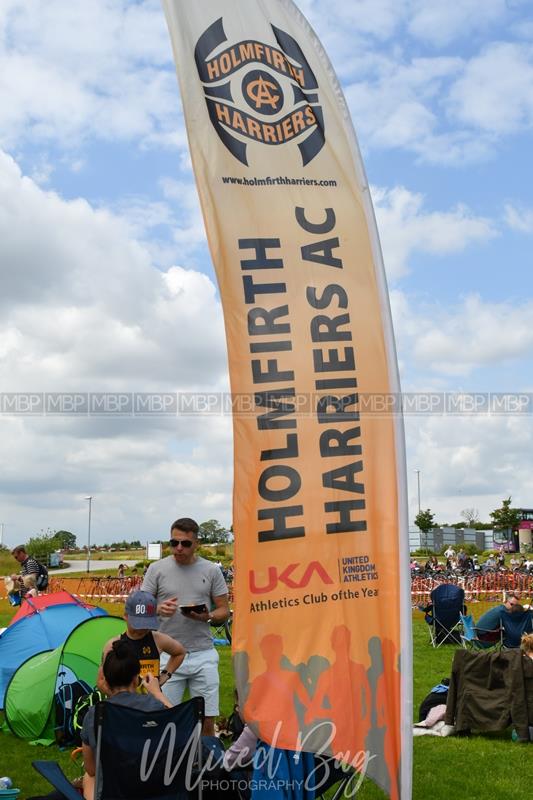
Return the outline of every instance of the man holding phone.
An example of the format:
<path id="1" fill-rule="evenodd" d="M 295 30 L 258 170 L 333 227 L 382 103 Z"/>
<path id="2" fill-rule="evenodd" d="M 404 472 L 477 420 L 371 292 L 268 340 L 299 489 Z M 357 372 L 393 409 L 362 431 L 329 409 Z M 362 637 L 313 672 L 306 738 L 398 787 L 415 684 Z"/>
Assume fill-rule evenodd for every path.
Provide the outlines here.
<path id="1" fill-rule="evenodd" d="M 213 563 L 197 555 L 199 525 L 191 518 L 180 518 L 171 525 L 171 555 L 151 564 L 147 571 L 142 584 L 142 590 L 152 593 L 157 598 L 157 613 L 161 620 L 160 631 L 180 641 L 188 652 L 178 670 L 169 676 L 164 685 L 164 693 L 174 705 L 180 703 L 187 687 L 191 696 L 203 696 L 205 703 L 204 735 L 214 735 L 214 721 L 219 712 L 219 693 L 218 654 L 214 646 L 209 624 L 221 624 L 229 618 L 228 589 L 220 569 Z M 166 674 L 163 654 L 161 676 Z"/>

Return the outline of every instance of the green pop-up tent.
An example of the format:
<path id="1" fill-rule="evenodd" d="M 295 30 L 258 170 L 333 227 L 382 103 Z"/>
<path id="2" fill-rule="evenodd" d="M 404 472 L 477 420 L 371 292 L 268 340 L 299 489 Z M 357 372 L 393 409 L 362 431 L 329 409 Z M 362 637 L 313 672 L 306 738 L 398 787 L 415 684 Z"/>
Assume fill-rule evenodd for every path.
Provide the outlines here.
<path id="1" fill-rule="evenodd" d="M 103 616 L 88 619 L 79 624 L 69 635 L 65 642 L 54 650 L 38 653 L 24 662 L 13 675 L 7 687 L 4 706 L 6 722 L 13 733 L 21 738 L 45 740 L 51 743 L 55 740 L 55 709 L 54 698 L 57 686 L 64 681 L 84 680 L 90 687 L 95 685 L 103 648 L 108 640 L 123 633 L 126 628 L 125 620 L 111 616 Z"/>

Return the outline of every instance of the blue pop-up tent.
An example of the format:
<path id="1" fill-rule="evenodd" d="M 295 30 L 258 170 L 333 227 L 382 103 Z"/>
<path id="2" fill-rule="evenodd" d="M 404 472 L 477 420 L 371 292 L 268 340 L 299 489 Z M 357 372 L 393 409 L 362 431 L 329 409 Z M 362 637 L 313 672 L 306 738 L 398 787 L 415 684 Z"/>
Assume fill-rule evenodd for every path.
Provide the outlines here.
<path id="1" fill-rule="evenodd" d="M 72 630 L 83 621 L 92 617 L 107 615 L 105 610 L 97 607 L 89 608 L 75 601 L 73 602 L 50 606 L 23 617 L 12 624 L 0 635 L 0 709 L 4 709 L 4 698 L 7 685 L 16 669 L 30 657 L 44 651 L 53 650 L 65 641 Z"/>

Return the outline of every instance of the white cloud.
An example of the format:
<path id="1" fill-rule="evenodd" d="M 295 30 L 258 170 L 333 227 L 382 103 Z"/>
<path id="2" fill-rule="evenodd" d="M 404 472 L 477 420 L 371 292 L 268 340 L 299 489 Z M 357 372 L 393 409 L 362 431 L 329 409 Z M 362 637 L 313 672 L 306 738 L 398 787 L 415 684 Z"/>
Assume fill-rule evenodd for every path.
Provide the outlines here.
<path id="1" fill-rule="evenodd" d="M 131 237 L 131 227 L 105 210 L 95 210 L 83 200 L 65 201 L 56 194 L 45 192 L 29 179 L 22 177 L 16 164 L 4 154 L 0 159 L 0 233 L 4 263 L 10 265 L 4 276 L 1 302 L 3 307 L 2 328 L 14 343 L 11 351 L 3 354 L 4 382 L 27 384 L 27 369 L 31 363 L 34 378 L 49 387 L 50 381 L 67 380 L 74 384 L 112 376 L 118 386 L 143 372 L 147 380 L 167 384 L 176 380 L 176 375 L 167 365 L 179 362 L 181 384 L 197 384 L 202 378 L 201 362 L 215 384 L 225 372 L 225 353 L 221 312 L 214 284 L 203 274 L 176 265 L 164 274 L 152 267 L 147 250 Z M 190 336 L 201 350 L 195 353 L 190 348 Z"/>
<path id="2" fill-rule="evenodd" d="M 529 234 L 533 233 L 533 209 L 517 208 L 511 204 L 505 204 L 505 220 L 508 226 L 512 229 L 520 232 Z"/>
<path id="3" fill-rule="evenodd" d="M 483 521 L 490 522 L 489 513 L 501 504 L 502 498 L 511 495 L 515 507 L 530 507 L 533 490 L 533 479 L 530 468 L 531 450 L 533 446 L 533 429 L 521 416 L 475 414 L 442 416 L 428 415 L 406 418 L 406 431 L 409 442 L 409 464 L 421 470 L 421 506 L 432 509 L 438 521 L 451 523 L 459 520 L 461 510 L 468 507 L 478 508 Z M 416 479 L 410 481 L 410 516 L 412 520 L 416 513 Z"/>
<path id="4" fill-rule="evenodd" d="M 482 30 L 503 19 L 508 11 L 506 0 L 483 0 L 482 4 L 477 0 L 464 0 L 454 3 L 445 3 L 440 0 L 414 0 L 408 26 L 409 32 L 417 38 L 438 46 L 446 45 L 455 39 L 462 38 L 472 35 L 478 36 Z"/>
<path id="5" fill-rule="evenodd" d="M 462 251 L 470 245 L 489 240 L 498 234 L 490 220 L 476 216 L 463 204 L 449 211 L 429 211 L 424 208 L 425 198 L 420 194 L 411 192 L 402 186 L 389 189 L 373 187 L 372 192 L 384 254 L 384 258 L 389 278 L 395 280 L 409 271 L 409 259 L 413 253 L 426 253 L 441 255 Z"/>
<path id="6" fill-rule="evenodd" d="M 457 57 L 415 58 L 408 61 L 402 53 L 394 53 L 388 57 L 359 58 L 352 63 L 353 71 L 346 80 L 345 92 L 355 126 L 361 140 L 369 146 L 384 149 L 403 149 L 413 152 L 422 162 L 457 165 L 485 160 L 492 152 L 492 142 L 461 127 L 450 127 L 445 117 L 445 103 L 450 85 L 464 73 L 465 61 Z"/>
<path id="7" fill-rule="evenodd" d="M 168 36 L 159 0 L 95 0 L 73 3 L 62 0 L 4 0 L 0 5 L 0 135 L 20 157 L 31 177 L 23 177 L 13 160 L 0 154 L 0 237 L 4 274 L 0 321 L 0 378 L 4 390 L 167 391 L 191 388 L 226 389 L 227 377 L 221 309 L 212 280 L 191 269 L 204 241 Z M 470 0 L 446 6 L 436 0 L 351 0 L 332 6 L 323 0 L 304 0 L 299 4 L 309 16 L 344 81 L 357 130 L 364 147 L 391 151 L 391 166 L 415 170 L 419 186 L 429 186 L 427 196 L 401 187 L 373 191 L 389 277 L 395 280 L 413 270 L 413 256 L 423 254 L 438 281 L 438 256 L 462 251 L 502 234 L 474 199 L 469 206 L 439 197 L 439 173 L 430 171 L 432 163 L 466 166 L 495 154 L 499 137 L 531 126 L 532 53 L 526 27 L 506 28 L 514 13 L 504 14 L 503 0 L 478 1 Z M 229 417 L 57 418 L 0 417 L 5 466 L 2 485 L 2 517 L 12 544 L 45 527 L 86 531 L 86 494 L 92 493 L 95 539 L 165 534 L 170 520 L 183 513 L 230 522 L 231 428 Z M 525 363 L 532 346 L 533 314 L 531 303 L 488 302 L 474 295 L 443 306 L 395 290 L 392 301 L 402 367 L 411 385 L 447 389 L 456 376 L 473 376 L 486 366 L 497 381 L 498 367 Z M 422 469 L 423 502 L 451 521 L 466 506 L 494 508 L 507 493 L 526 505 L 533 494 L 530 472 L 531 432 L 522 419 L 431 419 L 408 423 L 408 434 L 417 467 Z M 108 185 L 98 150 L 101 141 L 122 149 L 125 173 L 139 169 L 134 182 L 112 170 L 115 186 Z M 505 213 L 506 226 L 525 232 L 532 231 L 531 210 L 508 204 Z M 446 183 L 446 196 L 461 197 L 460 180 L 476 181 L 476 174 L 458 171 Z M 43 190 L 43 185 L 97 198 L 102 206 Z M 161 167 L 161 151 L 175 149 L 173 165 Z M 440 58 L 428 57 L 432 47 L 447 47 Z M 489 27 L 497 23 L 500 42 L 491 41 Z M 164 178 L 176 166 L 182 179 Z M 518 382 L 529 372 L 514 373 Z"/>
<path id="8" fill-rule="evenodd" d="M 481 161 L 493 154 L 494 145 L 490 134 L 530 123 L 531 56 L 527 45 L 492 45 L 468 64 L 464 56 L 420 57 L 413 48 L 408 49 L 408 34 L 435 45 L 480 35 L 488 26 L 514 19 L 504 0 L 485 0 L 481 17 L 478 0 L 445 5 L 437 0 L 354 0 L 333 7 L 323 1 L 309 0 L 301 8 L 315 25 L 343 80 L 356 126 L 365 146 L 410 150 L 426 163 L 460 164 Z M 160 4 L 154 0 L 132 3 L 122 0 L 94 0 L 90 3 L 67 3 L 63 0 L 35 0 L 31 5 L 14 0 L 3 4 L 0 34 L 0 144 L 11 149 L 31 141 L 34 147 L 51 145 L 75 152 L 89 140 L 134 141 L 138 147 L 178 149 L 186 163 L 186 138 L 168 34 Z M 471 125 L 488 132 L 484 137 L 469 130 Z M 392 42 L 385 52 L 375 42 Z M 457 80 L 447 101 L 451 81 Z"/>
<path id="9" fill-rule="evenodd" d="M 3 449 L 13 455 L 4 463 L 2 481 L 2 520 L 6 523 L 5 540 L 12 546 L 44 528 L 72 530 L 83 544 L 86 535 L 87 505 L 83 499 L 86 494 L 93 494 L 93 541 L 101 542 L 123 538 L 164 538 L 172 520 L 181 515 L 191 515 L 199 520 L 215 517 L 230 525 L 232 474 L 224 465 L 231 462 L 231 427 L 229 419 L 213 420 L 203 419 L 171 420 L 163 424 L 153 420 L 123 420 L 123 430 L 119 420 L 89 420 L 86 428 L 76 420 L 36 419 L 1 419 Z M 190 443 L 203 441 L 214 450 L 211 459 L 196 455 Z"/>
<path id="10" fill-rule="evenodd" d="M 414 370 L 431 371 L 428 376 L 429 381 L 431 373 L 443 376 L 470 376 L 476 370 L 486 367 L 500 367 L 521 359 L 528 359 L 533 348 L 533 302 L 487 302 L 477 295 L 469 295 L 449 309 L 437 303 L 428 303 L 416 309 L 404 294 L 396 291 L 392 307 L 399 347 L 405 358 L 413 359 L 410 366 Z M 525 382 L 525 375 L 517 379 L 516 391 L 521 391 Z"/>
<path id="11" fill-rule="evenodd" d="M 3 146 L 11 146 L 25 140 L 61 143 L 67 149 L 77 148 L 81 141 L 93 136 L 104 139 L 121 139 L 159 137 L 160 147 L 165 136 L 178 127 L 178 91 L 171 59 L 171 50 L 163 14 L 159 4 L 153 0 L 132 4 L 124 0 L 93 0 L 89 3 L 66 3 L 62 0 L 36 0 L 30 4 L 14 2 L 4 8 L 0 46 L 0 127 Z"/>
<path id="12" fill-rule="evenodd" d="M 384 40 L 390 38 L 398 28 L 407 10 L 405 0 L 353 0 L 347 3 L 338 3 L 335 7 L 329 6 L 332 17 L 337 19 L 338 25 L 344 27 L 348 26 L 356 33 L 363 33 Z M 323 1 L 320 5 L 320 12 L 323 16 L 326 6 Z"/>
<path id="13" fill-rule="evenodd" d="M 221 309 L 214 284 L 206 275 L 177 265 L 163 273 L 152 266 L 147 250 L 132 238 L 130 224 L 81 200 L 66 201 L 55 193 L 44 191 L 22 174 L 14 161 L 3 153 L 0 157 L 0 237 L 5 265 L 0 330 L 0 381 L 4 392 L 170 392 L 199 390 L 227 391 L 225 343 Z M 201 518 L 219 516 L 229 523 L 231 473 L 225 466 L 231 462 L 231 422 L 229 417 L 203 416 L 160 418 L 156 416 L 99 418 L 76 415 L 69 417 L 23 415 L 17 418 L 0 415 L 0 433 L 6 458 L 2 482 L 2 506 L 7 536 L 18 518 L 35 529 L 75 527 L 83 494 L 93 493 L 98 497 L 102 542 L 114 525 L 126 526 L 130 533 L 165 530 L 178 509 Z M 17 539 L 28 535 L 28 529 L 17 532 Z"/>
<path id="14" fill-rule="evenodd" d="M 533 121 L 533 45 L 500 42 L 490 44 L 480 55 L 472 58 L 466 66 L 463 74 L 451 89 L 449 101 L 449 110 L 459 121 L 495 135 L 507 134 L 532 127 Z"/>
<path id="15" fill-rule="evenodd" d="M 386 41 L 398 30 L 407 12 L 409 0 L 350 0 L 329 4 L 324 0 L 299 0 L 298 7 L 319 35 L 328 52 L 340 63 L 352 54 L 354 49 L 361 49 L 368 40 Z M 349 28 L 350 36 L 348 42 L 341 34 Z"/>

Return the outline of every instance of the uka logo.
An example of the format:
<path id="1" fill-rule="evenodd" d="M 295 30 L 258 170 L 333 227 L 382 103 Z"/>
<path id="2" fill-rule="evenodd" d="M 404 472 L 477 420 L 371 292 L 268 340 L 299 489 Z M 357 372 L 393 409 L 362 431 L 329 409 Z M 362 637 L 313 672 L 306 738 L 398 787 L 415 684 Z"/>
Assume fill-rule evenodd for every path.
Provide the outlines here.
<path id="1" fill-rule="evenodd" d="M 276 146 L 285 145 L 297 139 L 303 166 L 311 162 L 325 143 L 323 111 L 319 103 L 317 81 L 297 41 L 288 34 L 272 25 L 276 46 L 250 39 L 244 40 L 219 50 L 220 46 L 227 41 L 221 17 L 206 29 L 196 44 L 195 59 L 199 77 L 203 84 L 208 113 L 217 134 L 234 157 L 247 166 L 247 140 L 263 145 Z"/>
<path id="2" fill-rule="evenodd" d="M 307 586 L 315 574 L 325 584 L 333 584 L 333 581 L 321 563 L 317 561 L 311 561 L 302 571 L 300 563 L 290 564 L 279 573 L 277 566 L 268 566 L 268 577 L 265 585 L 259 586 L 256 577 L 255 571 L 251 570 L 249 574 L 249 589 L 252 594 L 263 594 L 274 590 L 281 583 L 290 588 L 302 588 Z"/>

